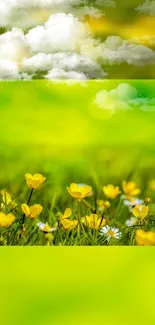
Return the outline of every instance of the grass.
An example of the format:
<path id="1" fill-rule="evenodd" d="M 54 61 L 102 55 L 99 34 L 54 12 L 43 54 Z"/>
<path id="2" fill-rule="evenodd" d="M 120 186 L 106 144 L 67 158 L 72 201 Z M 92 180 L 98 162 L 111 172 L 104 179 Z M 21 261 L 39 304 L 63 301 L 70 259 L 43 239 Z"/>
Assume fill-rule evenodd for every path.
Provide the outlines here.
<path id="1" fill-rule="evenodd" d="M 91 113 L 94 109 L 92 104 L 95 94 L 102 89 L 111 89 L 116 88 L 120 81 L 101 81 L 70 85 L 58 83 L 50 83 L 42 81 L 31 82 L 0 83 L 0 114 L 1 118 L 0 141 L 0 190 L 6 189 L 11 196 L 10 204 L 5 204 L 0 196 L 3 207 L 0 212 L 11 213 L 16 217 L 14 224 L 7 228 L 1 228 L 1 245 L 67 245 L 71 246 L 136 245 L 136 230 L 141 229 L 154 232 L 155 226 L 155 213 L 154 209 L 155 197 L 155 192 L 150 182 L 155 179 L 155 149 L 154 122 L 155 112 L 149 113 L 137 110 L 117 113 L 110 118 L 100 118 Z M 122 180 L 134 181 L 141 192 L 138 197 L 143 200 L 143 205 L 147 205 L 145 198 L 150 196 L 149 211 L 144 220 L 137 218 L 137 223 L 131 227 L 126 226 L 126 221 L 134 216 L 132 209 L 124 205 Z M 31 191 L 26 184 L 24 175 L 29 172 L 33 174 L 38 172 L 46 176 L 46 181 L 39 190 L 34 191 L 29 205 L 39 204 L 44 208 L 37 218 L 24 217 L 24 225 L 21 205 L 27 202 Z M 121 238 L 108 241 L 106 235 L 101 234 L 101 228 L 95 229 L 82 222 L 82 217 L 98 214 L 98 218 L 103 218 L 110 227 L 118 228 L 121 233 Z M 77 200 L 68 193 L 67 188 L 71 183 L 80 183 L 87 184 L 92 187 L 93 195 L 82 200 L 79 209 Z M 153 96 L 154 90 L 154 82 L 148 81 L 131 81 L 130 83 L 140 90 L 146 96 Z M 69 220 L 78 220 L 78 225 L 71 230 L 66 230 L 61 222 L 61 218 L 66 208 L 72 208 L 72 214 Z M 107 198 L 103 191 L 103 187 L 109 184 L 118 185 L 122 193 L 114 199 Z M 40 221 L 58 229 L 50 233 L 45 233 L 36 225 Z M 97 200 L 107 200 L 111 203 L 109 209 L 101 210 L 97 204 Z"/>

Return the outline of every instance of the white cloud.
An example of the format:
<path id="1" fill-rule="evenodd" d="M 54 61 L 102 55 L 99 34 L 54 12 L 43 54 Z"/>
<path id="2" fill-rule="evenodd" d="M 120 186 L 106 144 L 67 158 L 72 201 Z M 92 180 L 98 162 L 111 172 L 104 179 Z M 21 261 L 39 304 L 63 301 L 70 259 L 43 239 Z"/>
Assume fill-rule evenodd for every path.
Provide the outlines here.
<path id="1" fill-rule="evenodd" d="M 154 111 L 155 109 L 155 97 L 153 98 L 145 97 L 141 97 L 141 96 L 136 88 L 127 83 L 120 83 L 117 88 L 114 89 L 110 91 L 105 90 L 105 89 L 97 93 L 93 102 L 94 107 L 93 108 L 93 115 L 99 117 L 97 116 L 101 116 L 102 119 L 102 112 L 103 114 L 108 112 L 108 117 L 120 110 L 131 110 L 135 108 L 138 108 L 144 111 L 149 111 L 147 112 Z M 98 111 L 99 108 L 99 113 Z"/>
<path id="2" fill-rule="evenodd" d="M 87 79 L 84 73 L 80 73 L 73 71 L 69 71 L 67 72 L 62 69 L 57 68 L 53 68 L 55 69 L 50 70 L 46 76 L 45 74 L 45 78 L 50 80 L 59 79 L 66 79 L 75 80 L 73 79 L 78 80 L 85 80 Z"/>
<path id="3" fill-rule="evenodd" d="M 155 14 L 155 2 L 154 0 L 152 1 L 146 1 L 142 4 L 139 5 L 136 9 L 136 10 L 142 14 L 151 14 L 149 15 L 154 16 Z"/>
<path id="4" fill-rule="evenodd" d="M 25 35 L 23 31 L 18 28 L 14 28 L 10 31 L 0 35 L 0 60 L 7 59 L 16 63 L 19 68 L 20 72 L 25 72 L 30 74 L 34 74 L 40 71 L 49 71 L 56 68 L 62 70 L 67 73 L 72 72 L 84 74 L 86 79 L 102 78 L 106 76 L 106 75 L 101 67 L 97 62 L 96 58 L 90 58 L 93 57 L 93 52 L 97 43 L 92 36 L 88 26 L 70 14 L 56 14 L 51 16 L 47 22 L 43 26 L 39 26 L 32 29 Z"/>
<path id="5" fill-rule="evenodd" d="M 92 6 L 80 6 L 82 7 L 74 8 L 71 10 L 70 11 L 79 18 L 82 19 L 86 16 L 92 17 L 97 19 L 105 15 L 103 11 L 104 10 L 102 10 L 98 8 L 96 8 Z"/>
<path id="6" fill-rule="evenodd" d="M 155 62 L 155 52 L 151 49 L 143 45 L 141 45 L 133 43 L 129 40 L 130 41 L 123 40 L 118 36 L 109 36 L 105 42 L 99 45 L 100 50 L 100 54 L 104 63 L 113 65 L 114 64 L 120 64 L 125 62 L 129 64 L 130 65 L 145 65 L 154 64 Z"/>
<path id="7" fill-rule="evenodd" d="M 29 46 L 34 53 L 44 52 L 45 53 L 57 52 L 62 51 L 62 52 L 67 51 L 76 51 L 80 50 L 80 46 L 82 42 L 86 42 L 88 37 L 91 35 L 90 31 L 87 25 L 81 22 L 71 14 L 65 15 L 67 14 L 60 13 L 51 16 L 47 22 L 43 26 L 39 26 L 34 28 L 30 30 L 26 36 L 26 41 Z M 92 41 L 93 43 L 93 38 Z"/>
<path id="8" fill-rule="evenodd" d="M 86 79 L 104 79 L 107 75 L 104 71 L 104 66 L 124 63 L 136 65 L 149 65 L 155 63 L 155 51 L 145 46 L 136 44 L 133 40 L 125 41 L 117 36 L 109 36 L 106 41 L 102 43 L 94 38 L 92 33 L 88 25 L 71 14 L 58 13 L 50 16 L 46 23 L 31 29 L 25 34 L 21 28 L 13 28 L 12 30 L 0 35 L 0 60 L 7 60 L 11 61 L 17 65 L 20 74 L 25 73 L 29 74 L 30 78 L 34 75 L 38 75 L 41 71 L 41 77 L 47 76 L 54 69 L 58 69 L 62 72 L 56 75 L 62 75 L 63 70 L 66 77 L 70 73 L 80 74 L 84 75 Z"/>
<path id="9" fill-rule="evenodd" d="M 28 49 L 25 42 L 25 37 L 23 32 L 21 29 L 13 28 L 12 30 L 0 35 L 0 59 L 7 59 L 15 61 L 18 61 L 22 59 L 24 55 L 25 55 L 28 53 Z"/>
<path id="10" fill-rule="evenodd" d="M 18 67 L 16 63 L 6 59 L 7 60 L 0 60 L 0 80 L 17 80 L 21 79 L 19 72 Z"/>
<path id="11" fill-rule="evenodd" d="M 38 71 L 46 71 L 54 69 L 61 69 L 67 72 L 72 71 L 85 74 L 85 78 L 94 79 L 94 78 L 98 79 L 102 78 L 106 75 L 105 74 L 101 68 L 97 63 L 86 57 L 78 54 L 67 53 L 63 53 L 47 54 L 40 53 L 30 58 L 24 60 L 23 63 L 22 69 L 27 72 L 30 73 L 35 73 Z"/>
<path id="12" fill-rule="evenodd" d="M 73 0 L 16 0 L 0 0 L 0 26 L 12 27 L 17 26 L 15 27 L 20 27 L 24 29 L 31 28 L 37 25 L 44 23 L 48 19 L 51 14 L 60 13 L 71 13 L 75 15 L 80 18 L 82 18 L 87 15 L 92 16 L 97 18 L 103 15 L 103 10 L 96 8 L 92 5 L 89 5 L 89 1 Z M 105 0 L 105 5 L 107 1 Z"/>

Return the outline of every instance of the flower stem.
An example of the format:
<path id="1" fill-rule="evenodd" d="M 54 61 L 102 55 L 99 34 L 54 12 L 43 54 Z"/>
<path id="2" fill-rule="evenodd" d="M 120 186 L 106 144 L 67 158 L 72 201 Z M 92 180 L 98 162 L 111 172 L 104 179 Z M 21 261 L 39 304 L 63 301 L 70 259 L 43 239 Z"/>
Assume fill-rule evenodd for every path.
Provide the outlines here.
<path id="1" fill-rule="evenodd" d="M 92 210 L 92 213 L 94 211 L 93 207 L 84 199 L 81 201 L 88 207 Z"/>
<path id="2" fill-rule="evenodd" d="M 29 199 L 28 197 L 27 205 L 29 205 L 30 201 L 31 200 L 34 189 L 33 187 L 30 192 Z"/>

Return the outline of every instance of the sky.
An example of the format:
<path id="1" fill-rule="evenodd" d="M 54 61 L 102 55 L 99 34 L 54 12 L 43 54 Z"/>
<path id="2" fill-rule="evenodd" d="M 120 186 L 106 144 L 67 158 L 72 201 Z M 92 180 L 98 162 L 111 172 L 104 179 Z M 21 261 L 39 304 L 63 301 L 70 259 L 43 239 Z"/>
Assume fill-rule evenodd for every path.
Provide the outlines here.
<path id="1" fill-rule="evenodd" d="M 93 1 L 85 0 L 2 0 L 0 2 L 0 80 L 21 80 L 44 79 L 50 80 L 61 79 L 73 79 L 77 80 L 98 79 L 155 79 L 155 1 L 127 0 L 95 0 Z"/>

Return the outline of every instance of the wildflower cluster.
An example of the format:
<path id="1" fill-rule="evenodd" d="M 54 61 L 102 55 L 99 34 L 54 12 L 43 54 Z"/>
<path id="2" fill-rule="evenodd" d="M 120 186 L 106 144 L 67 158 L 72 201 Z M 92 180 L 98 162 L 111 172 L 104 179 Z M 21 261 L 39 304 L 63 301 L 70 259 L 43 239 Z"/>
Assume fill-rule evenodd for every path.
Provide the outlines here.
<path id="1" fill-rule="evenodd" d="M 116 186 L 112 184 L 105 185 L 101 187 L 100 195 L 97 195 L 90 185 L 73 183 L 67 187 L 66 196 L 69 201 L 69 195 L 72 200 L 72 207 L 65 207 L 63 210 L 52 204 L 52 210 L 42 205 L 38 201 L 31 205 L 31 200 L 36 200 L 35 193 L 45 184 L 46 178 L 41 174 L 34 174 L 26 173 L 25 178 L 26 184 L 29 192 L 26 201 L 22 202 L 18 195 L 15 200 L 6 189 L 1 189 L 0 234 L 0 244 L 3 245 L 95 245 L 133 245 L 148 246 L 155 245 L 155 218 L 153 210 L 154 206 L 149 196 L 144 199 L 137 198 L 141 194 L 141 190 L 134 181 L 123 181 L 121 186 Z M 153 179 L 150 184 L 153 190 Z"/>

